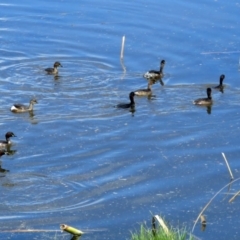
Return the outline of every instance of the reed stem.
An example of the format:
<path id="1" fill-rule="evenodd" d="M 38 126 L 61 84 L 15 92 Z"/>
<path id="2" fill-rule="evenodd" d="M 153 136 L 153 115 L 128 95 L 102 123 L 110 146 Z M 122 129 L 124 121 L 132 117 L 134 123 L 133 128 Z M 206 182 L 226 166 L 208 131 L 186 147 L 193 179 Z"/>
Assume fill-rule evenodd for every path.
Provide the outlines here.
<path id="1" fill-rule="evenodd" d="M 122 38 L 121 52 L 120 57 L 122 60 L 124 56 L 124 52 L 125 38 L 125 34 Z"/>
<path id="2" fill-rule="evenodd" d="M 231 170 L 225 155 L 223 152 L 222 155 L 225 161 L 231 177 L 231 180 L 235 179 L 234 178 Z"/>
<path id="3" fill-rule="evenodd" d="M 239 180 L 240 180 L 240 178 L 238 178 L 234 180 L 229 183 L 220 189 L 210 200 L 205 206 L 199 214 L 196 220 L 195 221 L 195 222 L 192 229 L 192 234 L 198 221 L 201 216 L 202 214 L 203 216 L 203 213 L 207 208 L 213 200 L 223 189 L 227 187 L 231 184 Z"/>

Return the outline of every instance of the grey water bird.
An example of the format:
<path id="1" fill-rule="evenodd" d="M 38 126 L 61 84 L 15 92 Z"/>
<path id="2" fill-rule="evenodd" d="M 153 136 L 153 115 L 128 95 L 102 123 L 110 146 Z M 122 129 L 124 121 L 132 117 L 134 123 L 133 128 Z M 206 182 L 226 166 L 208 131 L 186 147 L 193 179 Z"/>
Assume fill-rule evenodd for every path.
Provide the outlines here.
<path id="1" fill-rule="evenodd" d="M 19 103 L 13 104 L 13 106 L 9 109 L 13 112 L 16 113 L 20 113 L 33 111 L 33 105 L 37 103 L 37 100 L 35 99 L 31 99 L 29 105 L 29 106 L 24 105 Z"/>

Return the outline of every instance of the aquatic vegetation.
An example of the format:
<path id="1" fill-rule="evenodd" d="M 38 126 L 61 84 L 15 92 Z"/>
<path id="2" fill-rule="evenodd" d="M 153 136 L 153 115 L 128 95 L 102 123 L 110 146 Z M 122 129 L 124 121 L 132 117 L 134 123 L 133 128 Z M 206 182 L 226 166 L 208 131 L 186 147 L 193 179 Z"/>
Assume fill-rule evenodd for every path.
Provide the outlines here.
<path id="1" fill-rule="evenodd" d="M 173 228 L 171 225 L 170 227 L 165 224 L 164 220 L 157 215 L 153 217 L 152 222 L 152 229 L 148 228 L 145 224 L 141 224 L 140 229 L 140 231 L 135 233 L 131 233 L 131 240 L 184 240 L 188 239 L 189 240 L 193 240 L 194 238 L 191 234 L 190 235 L 186 229 L 187 228 Z M 159 222 L 159 226 L 157 228 L 155 224 L 155 219 Z"/>

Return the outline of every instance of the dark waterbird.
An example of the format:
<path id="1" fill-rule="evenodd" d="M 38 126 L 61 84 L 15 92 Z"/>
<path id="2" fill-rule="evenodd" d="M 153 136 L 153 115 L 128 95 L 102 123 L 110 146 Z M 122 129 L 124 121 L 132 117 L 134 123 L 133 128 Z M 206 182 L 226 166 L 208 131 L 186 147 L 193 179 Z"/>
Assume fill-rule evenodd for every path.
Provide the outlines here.
<path id="1" fill-rule="evenodd" d="M 211 105 L 213 103 L 211 95 L 211 90 L 212 92 L 211 88 L 207 88 L 207 98 L 201 98 L 194 100 L 193 104 L 194 103 L 196 105 L 205 105 L 203 106 Z"/>
<path id="2" fill-rule="evenodd" d="M 152 88 L 151 90 L 152 82 L 150 81 L 149 80 L 147 89 L 139 89 L 135 91 L 134 92 L 135 95 L 140 96 L 148 96 L 152 94 Z"/>
<path id="3" fill-rule="evenodd" d="M 223 92 L 224 87 L 223 82 L 224 78 L 225 80 L 225 76 L 223 73 L 221 76 L 220 74 L 219 85 L 213 88 L 220 90 L 219 91 Z"/>
<path id="4" fill-rule="evenodd" d="M 11 138 L 12 137 L 16 137 L 16 135 L 12 132 L 7 132 L 5 135 L 6 140 L 0 140 L 0 148 L 6 148 L 10 145 L 11 145 L 10 137 Z"/>
<path id="5" fill-rule="evenodd" d="M 46 74 L 58 74 L 58 67 L 61 66 L 62 67 L 61 63 L 59 62 L 55 62 L 53 66 L 53 68 L 47 68 L 44 70 L 48 73 Z"/>
<path id="6" fill-rule="evenodd" d="M 130 103 L 121 103 L 115 106 L 118 108 L 133 108 L 135 106 L 135 102 L 134 99 L 135 93 L 133 92 L 132 91 L 129 95 Z"/>
<path id="7" fill-rule="evenodd" d="M 165 60 L 162 60 L 160 63 L 160 69 L 158 70 L 151 70 L 147 72 L 143 75 L 144 78 L 149 79 L 160 79 L 160 81 L 161 85 L 165 85 L 164 84 L 162 81 L 162 79 L 164 76 L 163 70 L 165 65 Z"/>

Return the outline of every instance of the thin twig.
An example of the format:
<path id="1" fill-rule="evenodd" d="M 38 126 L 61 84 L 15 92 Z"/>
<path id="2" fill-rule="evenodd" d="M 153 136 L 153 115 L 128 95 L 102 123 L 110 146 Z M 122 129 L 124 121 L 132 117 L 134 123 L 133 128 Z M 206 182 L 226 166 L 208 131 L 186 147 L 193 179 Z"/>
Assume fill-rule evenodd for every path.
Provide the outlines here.
<path id="1" fill-rule="evenodd" d="M 240 193 L 240 191 L 238 191 L 229 201 L 229 203 L 233 202 L 235 199 Z"/>
<path id="2" fill-rule="evenodd" d="M 198 222 L 198 221 L 200 217 L 210 204 L 217 195 L 225 188 L 229 186 L 229 184 L 233 184 L 231 183 L 238 181 L 240 178 L 238 178 L 234 180 L 229 183 L 219 190 L 210 200 L 202 210 L 199 214 L 196 220 L 195 221 L 194 226 L 193 224 L 192 232 L 193 232 L 197 222 Z"/>
<path id="3" fill-rule="evenodd" d="M 234 178 L 231 170 L 225 155 L 223 152 L 222 155 L 225 161 L 231 177 L 231 180 L 235 179 Z"/>

